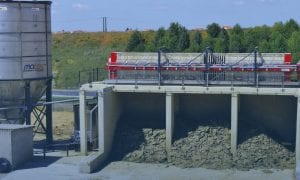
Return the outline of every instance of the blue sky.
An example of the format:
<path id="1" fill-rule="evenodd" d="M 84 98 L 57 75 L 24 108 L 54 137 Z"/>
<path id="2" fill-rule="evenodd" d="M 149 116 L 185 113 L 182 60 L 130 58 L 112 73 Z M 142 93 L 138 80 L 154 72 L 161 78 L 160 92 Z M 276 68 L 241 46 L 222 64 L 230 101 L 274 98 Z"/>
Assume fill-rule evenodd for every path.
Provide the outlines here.
<path id="1" fill-rule="evenodd" d="M 127 28 L 142 30 L 147 29 L 157 29 L 161 27 L 167 28 L 171 22 L 178 22 L 189 29 L 200 28 L 204 28 L 210 23 L 215 22 L 223 26 L 227 25 L 232 26 L 238 22 L 243 27 L 248 27 L 260 25 L 272 25 L 276 22 L 280 21 L 284 22 L 291 18 L 295 19 L 300 24 L 300 0 L 53 0 L 52 9 L 52 29 L 54 32 L 63 30 L 68 31 L 80 30 L 87 31 L 102 31 L 102 22 L 101 17 L 108 17 L 108 30 L 123 31 Z"/>

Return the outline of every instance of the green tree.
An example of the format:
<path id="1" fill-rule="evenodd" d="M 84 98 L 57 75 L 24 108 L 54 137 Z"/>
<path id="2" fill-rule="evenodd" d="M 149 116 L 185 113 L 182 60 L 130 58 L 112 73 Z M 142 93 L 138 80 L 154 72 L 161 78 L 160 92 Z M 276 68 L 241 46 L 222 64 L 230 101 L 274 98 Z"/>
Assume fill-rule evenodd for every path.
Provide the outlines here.
<path id="1" fill-rule="evenodd" d="M 209 47 L 212 48 L 214 48 L 215 44 L 215 40 L 216 42 L 215 38 L 210 37 L 212 36 L 207 36 L 207 37 L 203 39 L 203 42 L 201 46 L 201 49 L 204 50 Z"/>
<path id="2" fill-rule="evenodd" d="M 287 41 L 281 33 L 277 31 L 273 31 L 270 36 L 269 44 L 270 46 L 270 52 L 278 53 L 280 52 L 282 53 L 287 51 Z"/>
<path id="3" fill-rule="evenodd" d="M 201 46 L 203 40 L 202 37 L 201 33 L 198 31 L 197 31 L 193 34 L 192 39 L 189 50 L 191 52 L 200 52 L 202 51 Z"/>
<path id="4" fill-rule="evenodd" d="M 132 51 L 140 52 L 145 51 L 145 42 L 144 38 L 143 38 L 141 33 L 138 31 L 134 31 L 131 36 L 129 40 L 127 45 L 126 50 L 127 51 L 131 52 Z"/>
<path id="5" fill-rule="evenodd" d="M 274 24 L 271 29 L 272 33 L 275 32 L 277 32 L 283 35 L 284 37 L 285 35 L 285 25 L 281 22 L 278 22 L 274 23 Z"/>
<path id="6" fill-rule="evenodd" d="M 229 44 L 228 46 L 229 52 L 238 53 L 240 53 L 244 51 L 243 42 L 244 35 L 244 31 L 243 30 L 239 24 L 236 24 L 233 28 L 231 32 L 230 33 Z"/>
<path id="7" fill-rule="evenodd" d="M 291 19 L 285 23 L 284 28 L 284 37 L 288 39 L 290 36 L 291 38 L 292 33 L 297 31 L 299 30 L 299 26 L 297 22 L 293 19 Z"/>
<path id="8" fill-rule="evenodd" d="M 213 24 L 209 24 L 207 27 L 207 32 L 211 37 L 216 38 L 219 34 L 221 31 L 221 27 L 216 23 L 211 23 Z"/>
<path id="9" fill-rule="evenodd" d="M 166 30 L 162 27 L 160 28 L 159 28 L 155 35 L 155 36 L 153 43 L 154 48 L 155 46 L 155 51 L 157 51 L 160 47 L 167 46 L 166 41 Z"/>
<path id="10" fill-rule="evenodd" d="M 300 31 L 295 31 L 297 32 L 293 32 L 289 40 L 288 41 L 288 49 L 292 54 L 293 58 L 293 62 L 298 62 L 300 59 Z"/>
<path id="11" fill-rule="evenodd" d="M 260 52 L 262 53 L 266 53 L 270 52 L 271 49 L 270 46 L 269 42 L 266 40 L 262 40 L 261 42 L 260 40 L 258 47 Z"/>
<path id="12" fill-rule="evenodd" d="M 264 26 L 260 26 L 253 28 L 250 29 L 246 31 L 244 38 L 244 43 L 243 43 L 245 48 L 247 52 L 251 52 L 253 51 L 255 47 L 259 47 L 259 44 L 264 40 L 268 42 L 270 37 L 270 27 L 269 27 L 265 25 Z"/>
<path id="13" fill-rule="evenodd" d="M 224 28 L 222 28 L 218 36 L 218 39 L 217 37 L 214 45 L 214 48 L 215 52 L 219 52 L 226 53 L 228 52 L 229 36 L 227 32 Z"/>
<path id="14" fill-rule="evenodd" d="M 184 28 L 180 34 L 178 42 L 177 51 L 181 52 L 189 48 L 190 44 L 190 41 L 188 31 Z"/>
<path id="15" fill-rule="evenodd" d="M 166 39 L 167 48 L 171 51 L 174 52 L 181 52 L 188 48 L 190 44 L 189 36 L 186 28 L 181 25 L 178 23 L 171 23 L 171 24 L 167 32 Z"/>

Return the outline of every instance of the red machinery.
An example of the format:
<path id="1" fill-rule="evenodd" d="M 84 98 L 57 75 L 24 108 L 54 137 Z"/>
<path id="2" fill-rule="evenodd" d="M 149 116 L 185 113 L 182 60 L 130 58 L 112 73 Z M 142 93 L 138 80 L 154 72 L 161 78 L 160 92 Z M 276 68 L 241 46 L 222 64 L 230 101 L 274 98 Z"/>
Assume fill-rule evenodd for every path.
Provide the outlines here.
<path id="1" fill-rule="evenodd" d="M 239 85 L 260 85 L 273 86 L 284 85 L 299 86 L 298 77 L 300 70 L 300 64 L 292 64 L 292 57 L 290 53 L 260 53 L 256 50 L 251 53 L 212 53 L 210 49 L 206 49 L 204 53 L 164 53 L 160 51 L 157 53 L 141 53 L 119 52 L 112 52 L 108 60 L 107 67 L 109 74 L 109 79 L 105 82 L 112 83 L 122 83 L 129 84 L 133 83 L 146 84 L 200 84 L 207 85 L 211 84 L 220 85 L 226 85 L 230 84 Z"/>

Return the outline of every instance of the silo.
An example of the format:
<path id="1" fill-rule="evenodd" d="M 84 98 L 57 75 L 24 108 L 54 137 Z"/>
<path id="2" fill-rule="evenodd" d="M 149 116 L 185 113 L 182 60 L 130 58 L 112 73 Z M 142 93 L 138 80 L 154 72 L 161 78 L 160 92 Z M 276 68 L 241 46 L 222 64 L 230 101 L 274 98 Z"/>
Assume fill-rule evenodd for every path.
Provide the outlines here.
<path id="1" fill-rule="evenodd" d="M 52 72 L 51 65 L 51 16 L 50 11 L 51 5 L 51 1 L 0 1 L 0 123 L 15 123 L 20 124 L 24 123 L 25 119 L 30 119 L 30 113 L 32 109 L 47 90 L 51 89 Z"/>

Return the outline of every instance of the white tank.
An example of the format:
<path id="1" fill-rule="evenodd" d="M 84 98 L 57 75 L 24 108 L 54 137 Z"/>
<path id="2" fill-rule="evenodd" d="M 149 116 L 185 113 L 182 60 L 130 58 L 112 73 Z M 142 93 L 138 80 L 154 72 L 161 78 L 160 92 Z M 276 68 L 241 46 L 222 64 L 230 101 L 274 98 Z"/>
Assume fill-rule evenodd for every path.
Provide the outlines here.
<path id="1" fill-rule="evenodd" d="M 47 82 L 52 79 L 51 58 L 51 16 L 50 11 L 51 5 L 51 1 L 0 1 L 0 108 L 25 106 L 25 86 L 26 84 L 30 86 L 30 91 L 31 104 L 34 105 L 41 97 L 44 93 L 46 88 Z M 0 123 L 24 123 L 23 113 L 24 115 L 24 109 L 16 109 L 12 110 L 0 110 Z"/>

